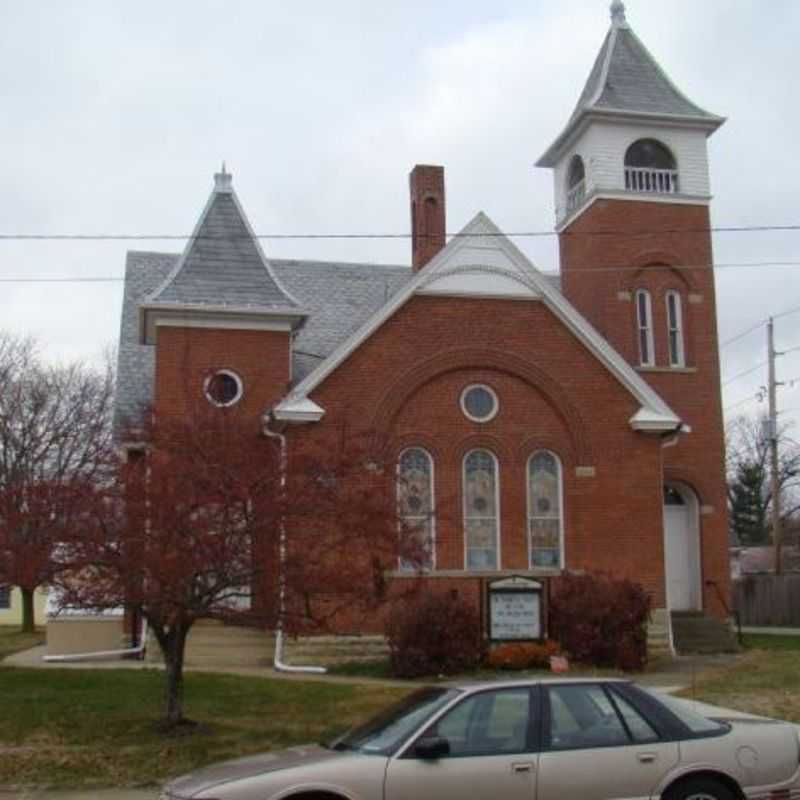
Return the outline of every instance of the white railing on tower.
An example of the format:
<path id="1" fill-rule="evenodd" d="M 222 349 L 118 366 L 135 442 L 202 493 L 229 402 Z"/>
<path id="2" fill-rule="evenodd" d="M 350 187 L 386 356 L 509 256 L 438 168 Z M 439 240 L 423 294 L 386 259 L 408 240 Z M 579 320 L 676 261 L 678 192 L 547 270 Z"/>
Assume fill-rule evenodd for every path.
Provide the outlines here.
<path id="1" fill-rule="evenodd" d="M 631 167 L 625 166 L 625 186 L 626 190 L 637 192 L 668 193 L 678 193 L 678 171 L 670 169 L 658 169 L 646 167 Z"/>
<path id="2" fill-rule="evenodd" d="M 586 191 L 586 183 L 584 178 L 568 190 L 566 198 L 566 209 L 567 213 L 570 213 L 581 205 L 585 197 Z"/>

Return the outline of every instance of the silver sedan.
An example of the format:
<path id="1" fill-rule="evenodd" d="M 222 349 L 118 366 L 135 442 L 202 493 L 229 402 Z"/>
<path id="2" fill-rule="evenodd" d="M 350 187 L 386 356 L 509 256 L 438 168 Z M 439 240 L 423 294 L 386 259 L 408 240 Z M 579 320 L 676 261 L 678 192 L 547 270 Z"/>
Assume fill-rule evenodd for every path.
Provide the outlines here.
<path id="1" fill-rule="evenodd" d="M 198 770 L 171 782 L 162 792 L 162 800 L 519 800 L 641 800 L 654 797 L 669 800 L 789 800 L 800 797 L 800 747 L 795 726 L 761 718 L 711 719 L 692 712 L 683 702 L 655 694 L 624 680 L 552 680 L 439 686 L 420 689 L 357 729 L 326 745 L 307 746 L 245 758 Z"/>

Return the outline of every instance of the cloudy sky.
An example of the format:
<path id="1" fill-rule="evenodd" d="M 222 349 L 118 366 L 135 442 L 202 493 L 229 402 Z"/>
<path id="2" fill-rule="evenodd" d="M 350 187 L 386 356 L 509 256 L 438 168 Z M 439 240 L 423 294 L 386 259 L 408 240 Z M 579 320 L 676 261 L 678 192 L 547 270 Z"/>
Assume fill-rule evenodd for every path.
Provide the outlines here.
<path id="1" fill-rule="evenodd" d="M 563 126 L 576 101 L 609 25 L 608 0 L 458 0 L 387 2 L 380 0 L 290 3 L 273 0 L 82 0 L 0 1 L 0 72 L 2 76 L 0 234 L 186 235 L 192 230 L 223 158 L 256 231 L 263 234 L 404 233 L 408 230 L 407 173 L 415 163 L 443 163 L 447 174 L 448 230 L 456 231 L 481 209 L 506 231 L 549 231 L 554 221 L 551 175 L 532 166 Z M 715 227 L 790 226 L 800 224 L 797 87 L 800 3 L 795 0 L 628 0 L 628 21 L 678 85 L 699 105 L 729 118 L 710 143 Z M 126 249 L 181 250 L 175 241 L 21 241 L 0 239 L 0 328 L 37 335 L 48 358 L 95 360 L 117 335 Z M 726 343 L 768 316 L 800 307 L 800 230 L 715 234 L 720 337 Z M 723 347 L 724 404 L 734 413 L 765 409 L 755 398 L 766 368 L 736 377 L 765 360 L 765 333 L 759 328 Z M 408 241 L 265 241 L 267 255 L 408 263 Z M 800 416 L 800 350 L 779 360 L 779 378 L 799 380 L 780 391 L 787 419 Z M 558 268 L 555 237 L 533 237 L 514 240 L 543 271 Z M 800 313 L 783 316 L 776 323 L 778 349 L 800 347 Z M 110 278 L 105 282 L 41 283 L 42 278 Z"/>

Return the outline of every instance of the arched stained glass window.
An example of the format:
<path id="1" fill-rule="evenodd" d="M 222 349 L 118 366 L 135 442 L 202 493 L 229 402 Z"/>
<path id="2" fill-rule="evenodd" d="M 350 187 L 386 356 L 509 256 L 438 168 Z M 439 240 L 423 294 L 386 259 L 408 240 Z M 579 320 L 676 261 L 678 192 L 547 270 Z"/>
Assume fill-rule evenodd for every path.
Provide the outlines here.
<path id="1" fill-rule="evenodd" d="M 528 461 L 528 523 L 530 564 L 531 568 L 542 567 L 559 568 L 563 566 L 562 536 L 563 523 L 562 504 L 562 474 L 560 462 L 554 454 L 548 451 L 540 451 L 533 454 Z"/>
<path id="2" fill-rule="evenodd" d="M 400 569 L 406 570 L 423 569 L 432 569 L 434 565 L 434 507 L 433 462 L 429 453 L 422 448 L 414 447 L 405 450 L 401 453 L 398 464 L 398 502 L 402 528 L 405 535 L 402 545 L 403 553 L 400 560 Z"/>
<path id="3" fill-rule="evenodd" d="M 466 570 L 497 569 L 499 565 L 498 486 L 498 471 L 496 458 L 489 450 L 474 450 L 465 455 L 463 480 L 465 555 Z"/>

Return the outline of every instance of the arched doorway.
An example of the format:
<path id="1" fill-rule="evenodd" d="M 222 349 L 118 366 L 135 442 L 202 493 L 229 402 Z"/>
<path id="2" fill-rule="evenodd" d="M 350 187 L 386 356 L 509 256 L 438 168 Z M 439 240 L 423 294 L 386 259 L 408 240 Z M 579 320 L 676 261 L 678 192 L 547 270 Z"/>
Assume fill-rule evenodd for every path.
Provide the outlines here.
<path id="1" fill-rule="evenodd" d="M 668 607 L 674 611 L 702 610 L 701 573 L 699 535 L 699 503 L 693 490 L 684 484 L 672 483 L 664 486 L 664 545 L 666 590 Z"/>

